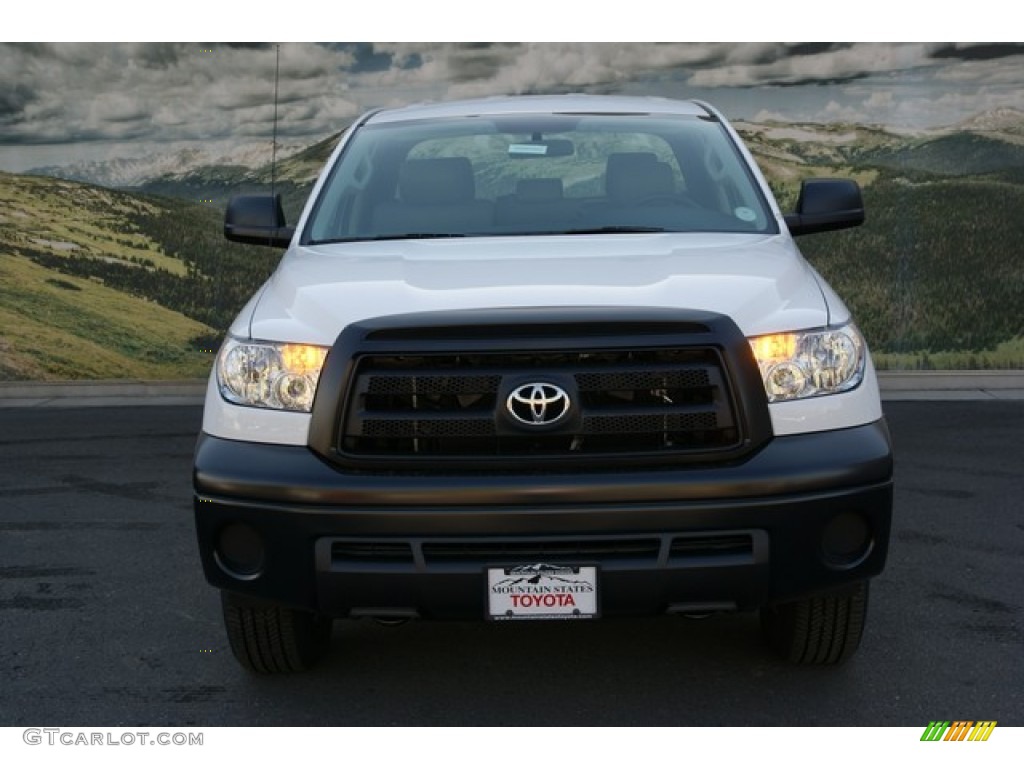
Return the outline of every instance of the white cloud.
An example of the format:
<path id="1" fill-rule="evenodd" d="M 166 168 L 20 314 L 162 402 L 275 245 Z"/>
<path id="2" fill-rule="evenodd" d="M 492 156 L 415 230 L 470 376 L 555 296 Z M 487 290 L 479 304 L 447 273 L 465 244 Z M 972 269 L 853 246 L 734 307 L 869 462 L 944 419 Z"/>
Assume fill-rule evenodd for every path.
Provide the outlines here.
<path id="1" fill-rule="evenodd" d="M 608 90 L 700 96 L 717 103 L 720 95 L 733 111 L 784 120 L 860 121 L 920 125 L 950 123 L 987 109 L 1023 104 L 1024 67 L 1011 46 L 955 49 L 943 44 L 636 43 L 517 43 L 472 45 L 451 43 L 379 43 L 357 49 L 288 42 L 280 47 L 279 132 L 282 137 L 320 137 L 339 130 L 367 108 L 427 100 L 534 91 Z M 233 137 L 269 137 L 273 125 L 274 48 L 190 43 L 0 44 L 0 71 L 11 86 L 0 90 L 0 143 L 8 146 L 119 140 L 151 143 L 206 142 Z"/>
<path id="2" fill-rule="evenodd" d="M 895 103 L 895 98 L 892 90 L 873 90 L 868 98 L 862 103 L 866 110 L 874 110 L 878 109 L 887 110 L 892 108 Z"/>
<path id="3" fill-rule="evenodd" d="M 762 109 L 757 112 L 751 120 L 756 123 L 766 123 L 775 122 L 784 123 L 792 120 L 792 115 L 784 115 L 780 112 L 766 109 Z"/>
<path id="4" fill-rule="evenodd" d="M 819 116 L 820 122 L 847 122 L 851 123 L 864 122 L 869 122 L 868 115 L 861 110 L 851 106 L 846 105 L 842 105 L 833 100 L 828 102 L 821 114 Z"/>

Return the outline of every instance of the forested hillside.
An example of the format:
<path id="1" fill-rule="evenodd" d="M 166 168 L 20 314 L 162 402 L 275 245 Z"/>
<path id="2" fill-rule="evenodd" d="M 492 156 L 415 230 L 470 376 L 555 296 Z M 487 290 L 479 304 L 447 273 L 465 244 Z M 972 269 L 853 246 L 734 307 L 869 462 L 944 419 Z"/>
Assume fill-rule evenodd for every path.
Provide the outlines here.
<path id="1" fill-rule="evenodd" d="M 221 236 L 222 212 L 214 207 L 173 199 L 134 195 L 63 180 L 0 174 L 0 379 L 123 378 L 169 378 L 207 374 L 213 347 L 231 319 L 276 265 L 280 252 L 230 244 Z"/>
<path id="2" fill-rule="evenodd" d="M 845 300 L 871 344 L 876 363 L 883 368 L 1024 368 L 1024 263 L 1018 245 L 1024 235 L 1024 219 L 1018 213 L 1024 203 L 1024 147 L 1016 130 L 999 133 L 960 132 L 928 137 L 904 137 L 852 126 L 754 127 L 742 131 L 786 211 L 795 204 L 800 179 L 816 176 L 845 176 L 857 179 L 863 190 L 868 220 L 860 228 L 800 238 L 800 249 Z"/>
<path id="3" fill-rule="evenodd" d="M 1024 205 L 1024 185 L 1010 183 L 998 177 L 918 179 L 884 176 L 864 190 L 869 223 L 857 229 L 802 238 L 800 244 L 806 256 L 845 298 L 877 355 L 887 367 L 1024 368 L 1024 348 L 1018 341 L 1024 334 L 1024 262 L 1017 250 L 1024 237 L 1024 219 L 1018 213 Z"/>
<path id="4" fill-rule="evenodd" d="M 151 179 L 143 191 L 120 191 L 47 177 L 0 174 L 0 379 L 157 378 L 206 376 L 214 349 L 232 318 L 277 264 L 281 251 L 230 244 L 222 237 L 223 207 L 231 194 L 269 189 L 270 167 L 212 166 Z M 1024 121 L 1015 113 L 996 130 L 966 130 L 926 136 L 900 136 L 871 126 L 741 125 L 740 129 L 786 210 L 794 205 L 802 178 L 839 175 L 856 178 L 863 186 L 869 219 L 861 228 L 800 238 L 801 249 L 850 305 L 882 368 L 1024 368 L 1024 262 L 1019 251 L 1024 231 Z M 294 222 L 321 166 L 338 140 L 337 134 L 281 161 L 274 173 L 275 189 L 283 194 L 289 221 Z"/>

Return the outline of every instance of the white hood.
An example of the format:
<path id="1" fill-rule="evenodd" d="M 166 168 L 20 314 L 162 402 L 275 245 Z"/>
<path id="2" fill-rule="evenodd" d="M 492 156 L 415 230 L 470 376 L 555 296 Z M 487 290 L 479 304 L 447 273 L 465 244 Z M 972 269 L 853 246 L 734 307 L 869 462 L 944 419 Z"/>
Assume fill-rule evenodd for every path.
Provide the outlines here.
<path id="1" fill-rule="evenodd" d="M 521 307 L 592 306 L 665 307 L 711 311 L 729 315 L 746 335 L 824 326 L 829 322 L 828 308 L 815 275 L 786 236 L 669 233 L 380 241 L 291 248 L 267 285 L 240 316 L 231 333 L 263 340 L 288 341 L 330 345 L 347 324 L 370 317 L 437 310 Z"/>

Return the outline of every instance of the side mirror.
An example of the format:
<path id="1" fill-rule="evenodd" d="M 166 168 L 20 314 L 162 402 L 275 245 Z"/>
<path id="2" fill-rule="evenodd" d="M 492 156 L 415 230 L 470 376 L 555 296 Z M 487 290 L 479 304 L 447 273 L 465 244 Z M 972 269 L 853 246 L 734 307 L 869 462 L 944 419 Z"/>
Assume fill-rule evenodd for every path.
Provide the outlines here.
<path id="1" fill-rule="evenodd" d="M 795 212 L 784 217 L 791 235 L 795 236 L 859 226 L 865 219 L 864 205 L 860 189 L 856 182 L 848 179 L 809 179 L 803 181 Z"/>
<path id="2" fill-rule="evenodd" d="M 280 195 L 257 194 L 233 196 L 229 202 L 225 215 L 224 234 L 227 239 L 235 242 L 285 248 L 289 246 L 295 228 L 286 226 Z"/>

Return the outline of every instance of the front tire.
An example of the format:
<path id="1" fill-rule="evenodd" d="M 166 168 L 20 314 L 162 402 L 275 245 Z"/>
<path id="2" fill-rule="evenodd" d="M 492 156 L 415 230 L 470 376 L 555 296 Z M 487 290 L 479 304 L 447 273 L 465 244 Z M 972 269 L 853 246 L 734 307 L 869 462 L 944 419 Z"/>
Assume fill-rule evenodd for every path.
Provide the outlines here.
<path id="1" fill-rule="evenodd" d="M 255 601 L 222 591 L 221 596 L 225 626 L 233 655 L 244 668 L 253 672 L 266 674 L 299 672 L 308 669 L 323 655 L 329 644 L 332 622 L 329 617 L 297 610 L 275 604 Z"/>
<path id="2" fill-rule="evenodd" d="M 866 620 L 868 597 L 868 580 L 843 589 L 812 596 L 796 601 L 762 608 L 760 613 L 762 633 L 767 644 L 780 655 L 793 663 L 805 665 L 832 665 L 842 663 L 853 655 L 859 646 Z"/>

